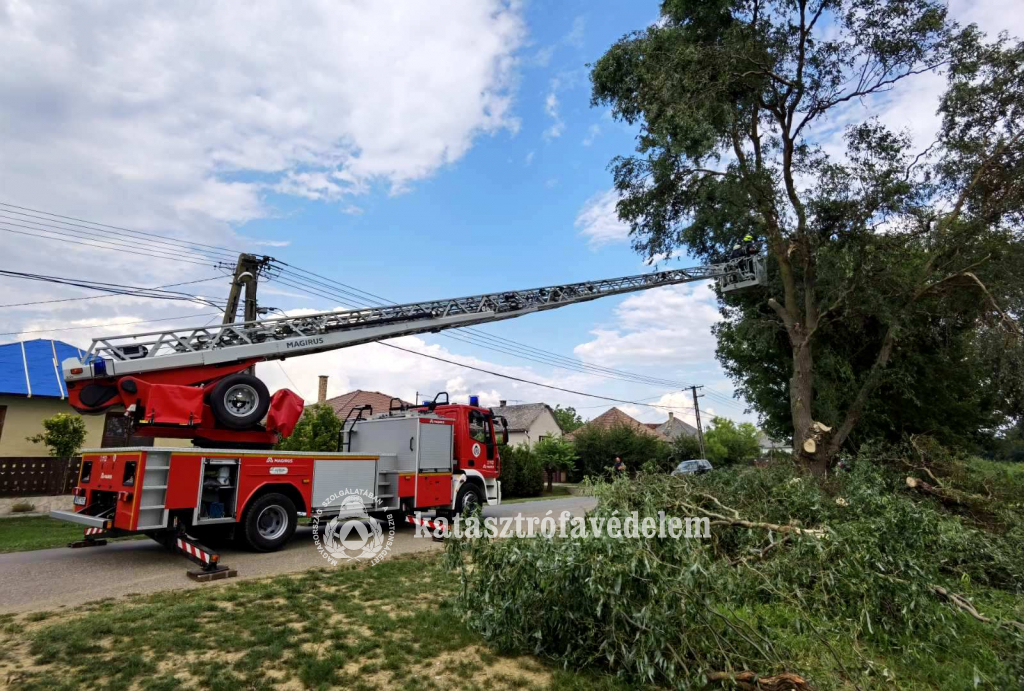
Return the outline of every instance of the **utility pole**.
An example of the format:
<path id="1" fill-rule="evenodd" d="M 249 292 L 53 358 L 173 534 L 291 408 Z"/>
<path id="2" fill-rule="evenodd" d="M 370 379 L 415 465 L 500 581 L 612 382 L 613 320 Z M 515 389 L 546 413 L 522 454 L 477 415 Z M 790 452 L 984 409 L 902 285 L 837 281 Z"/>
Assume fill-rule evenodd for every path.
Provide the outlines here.
<path id="1" fill-rule="evenodd" d="M 258 279 L 260 274 L 269 263 L 269 257 L 258 257 L 254 255 L 244 253 L 239 255 L 238 261 L 233 273 L 232 284 L 222 322 L 227 325 L 235 322 L 243 286 L 245 290 L 243 321 L 248 322 L 257 320 L 257 305 L 256 296 Z"/>
<path id="2" fill-rule="evenodd" d="M 697 390 L 704 387 L 702 386 L 691 386 L 691 392 L 692 391 L 698 439 L 700 447 L 701 458 L 706 458 L 705 453 L 704 440 L 700 415 L 698 400 L 699 397 L 703 397 L 697 395 Z"/>

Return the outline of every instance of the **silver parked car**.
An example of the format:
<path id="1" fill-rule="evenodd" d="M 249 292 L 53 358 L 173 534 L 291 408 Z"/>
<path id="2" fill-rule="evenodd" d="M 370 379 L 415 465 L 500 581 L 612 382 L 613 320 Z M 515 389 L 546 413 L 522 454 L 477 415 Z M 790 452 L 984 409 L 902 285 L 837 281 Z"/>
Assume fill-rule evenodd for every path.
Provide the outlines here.
<path id="1" fill-rule="evenodd" d="M 699 474 L 711 471 L 713 468 L 710 462 L 705 459 L 684 460 L 672 471 L 672 475 Z"/>

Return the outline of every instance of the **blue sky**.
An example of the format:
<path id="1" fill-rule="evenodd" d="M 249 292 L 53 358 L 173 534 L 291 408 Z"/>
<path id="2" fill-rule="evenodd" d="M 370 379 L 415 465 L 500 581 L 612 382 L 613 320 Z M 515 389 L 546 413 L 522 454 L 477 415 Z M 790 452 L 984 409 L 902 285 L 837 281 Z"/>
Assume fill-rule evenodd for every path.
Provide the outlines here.
<path id="1" fill-rule="evenodd" d="M 591 105 L 587 63 L 596 60 L 619 36 L 657 20 L 657 2 L 468 0 L 427 3 L 385 1 L 178 4 L 94 3 L 0 0 L 0 35 L 6 68 L 0 71 L 0 201 L 173 238 L 272 254 L 284 261 L 398 301 L 446 297 L 646 272 L 615 215 L 609 161 L 633 150 L 635 131 Z M 714 356 L 715 301 L 707 285 L 693 284 L 608 299 L 484 327 L 488 333 L 598 365 L 708 387 L 702 409 L 747 420 Z M 488 405 L 502 399 L 574 405 L 590 418 L 611 404 L 515 382 L 374 345 L 259 366 L 272 388 L 287 386 L 312 399 L 318 374 L 329 375 L 331 396 L 359 387 L 405 397 L 446 389 L 457 398 L 479 393 Z M 148 286 L 194 280 L 196 293 L 221 297 L 227 288 L 218 270 L 152 254 L 152 243 L 126 241 L 140 255 L 39 233 L 13 234 L 12 216 L 0 208 L 0 268 Z M 35 337 L 58 338 L 86 347 L 94 336 L 207 322 L 210 307 L 120 297 L 1 308 L 4 341 Z M 669 411 L 693 419 L 688 392 L 561 370 L 438 335 L 399 339 L 408 349 L 564 388 L 661 406 L 618 406 L 646 421 L 663 420 Z M 897 97 L 872 106 L 886 123 L 927 137 L 942 79 L 925 76 Z M 1024 33 L 1016 0 L 954 1 L 952 13 L 989 31 Z M 80 288 L 0 278 L 4 304 L 87 297 Z M 271 282 L 262 291 L 263 304 L 291 311 L 338 308 L 339 302 L 306 296 Z M 126 242 L 123 232 L 107 228 L 105 238 Z"/>

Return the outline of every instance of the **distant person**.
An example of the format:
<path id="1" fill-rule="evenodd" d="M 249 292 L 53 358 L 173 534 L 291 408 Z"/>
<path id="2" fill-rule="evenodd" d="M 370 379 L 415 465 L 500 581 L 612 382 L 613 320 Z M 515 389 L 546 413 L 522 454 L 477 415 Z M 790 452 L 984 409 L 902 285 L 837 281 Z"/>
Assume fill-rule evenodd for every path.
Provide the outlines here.
<path id="1" fill-rule="evenodd" d="M 626 471 L 626 467 L 624 463 L 620 457 L 616 456 L 614 461 L 613 468 L 613 473 L 615 477 L 621 477 L 625 476 Z"/>

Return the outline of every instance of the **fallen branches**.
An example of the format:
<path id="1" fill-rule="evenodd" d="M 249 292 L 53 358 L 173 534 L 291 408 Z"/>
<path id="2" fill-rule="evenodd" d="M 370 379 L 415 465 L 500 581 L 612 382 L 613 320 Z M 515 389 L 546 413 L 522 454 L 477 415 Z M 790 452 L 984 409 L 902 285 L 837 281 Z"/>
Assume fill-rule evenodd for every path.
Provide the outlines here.
<path id="1" fill-rule="evenodd" d="M 691 513 L 699 513 L 711 519 L 710 525 L 722 525 L 769 530 L 781 533 L 808 535 L 818 538 L 824 537 L 828 531 L 824 529 L 815 529 L 803 528 L 793 525 L 783 525 L 764 522 L 752 521 L 742 518 L 738 511 L 721 503 L 717 498 L 707 494 L 701 494 L 723 510 L 731 513 L 732 517 L 708 510 L 696 505 L 685 502 L 678 502 L 678 506 Z"/>
<path id="2" fill-rule="evenodd" d="M 722 672 L 710 672 L 706 674 L 709 683 L 720 682 L 733 682 L 739 689 L 762 691 L 809 691 L 813 688 L 800 676 L 790 673 L 783 673 L 768 677 L 759 677 L 755 672 L 745 671 L 736 673 Z"/>
<path id="3" fill-rule="evenodd" d="M 960 506 L 969 506 L 981 502 L 987 501 L 982 495 L 969 494 L 958 490 L 936 486 L 908 475 L 905 481 L 908 488 L 916 490 L 934 497 L 946 504 Z"/>
<path id="4" fill-rule="evenodd" d="M 964 596 L 951 592 L 940 586 L 934 585 L 930 585 L 931 590 L 952 604 L 959 609 L 967 613 L 975 619 L 984 623 L 990 623 L 1020 632 L 1024 633 L 1024 623 L 1019 622 L 1012 620 L 995 620 L 980 613 Z"/>

